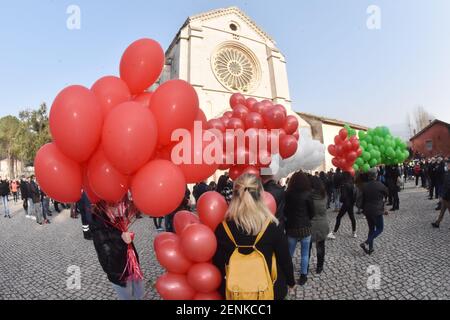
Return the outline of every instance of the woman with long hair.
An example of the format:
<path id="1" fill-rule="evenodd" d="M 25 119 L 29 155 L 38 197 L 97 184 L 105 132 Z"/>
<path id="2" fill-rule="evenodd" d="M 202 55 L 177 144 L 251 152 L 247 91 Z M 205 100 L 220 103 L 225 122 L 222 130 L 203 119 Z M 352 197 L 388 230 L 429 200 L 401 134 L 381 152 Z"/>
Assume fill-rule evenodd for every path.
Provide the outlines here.
<path id="1" fill-rule="evenodd" d="M 222 274 L 223 278 L 221 289 L 223 295 L 225 291 L 225 286 L 226 266 L 228 266 L 230 258 L 236 248 L 239 247 L 239 252 L 246 255 L 255 251 L 253 247 L 263 254 L 268 270 L 272 270 L 273 254 L 276 260 L 278 270 L 276 280 L 274 284 L 274 295 L 275 299 L 283 299 L 287 293 L 287 285 L 292 288 L 295 286 L 292 260 L 289 254 L 287 239 L 281 230 L 277 227 L 278 221 L 265 204 L 262 197 L 263 191 L 263 187 L 260 179 L 253 175 L 248 174 L 244 174 L 237 179 L 234 183 L 232 200 L 229 206 L 224 222 L 218 226 L 215 232 L 217 239 L 218 245 L 216 253 L 213 259 L 213 263 L 218 267 Z M 227 234 L 226 227 L 230 232 L 233 239 Z M 263 231 L 262 236 L 259 234 Z M 258 236 L 259 241 L 256 241 Z"/>
<path id="2" fill-rule="evenodd" d="M 293 258 L 298 241 L 301 243 L 301 258 L 300 277 L 299 284 L 304 285 L 307 281 L 309 254 L 311 238 L 311 220 L 314 216 L 314 205 L 311 193 L 311 184 L 309 178 L 302 172 L 297 172 L 290 179 L 286 194 L 285 214 L 286 218 L 286 229 L 291 257 Z"/>
<path id="3" fill-rule="evenodd" d="M 317 260 L 316 273 L 319 274 L 323 271 L 324 262 L 325 258 L 325 241 L 329 232 L 329 227 L 327 215 L 326 211 L 327 209 L 327 196 L 325 188 L 323 182 L 320 178 L 314 177 L 310 177 L 312 188 L 312 196 L 314 207 L 314 216 L 311 221 L 312 225 L 311 230 L 311 236 L 310 255 L 311 257 L 311 252 L 314 242 L 316 246 Z"/>

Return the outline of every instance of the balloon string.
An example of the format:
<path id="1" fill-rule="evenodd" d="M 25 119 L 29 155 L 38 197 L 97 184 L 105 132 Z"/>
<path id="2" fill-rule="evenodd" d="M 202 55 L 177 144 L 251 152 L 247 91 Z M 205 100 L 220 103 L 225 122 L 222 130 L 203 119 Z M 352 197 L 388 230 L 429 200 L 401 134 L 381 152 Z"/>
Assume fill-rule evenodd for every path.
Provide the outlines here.
<path id="1" fill-rule="evenodd" d="M 124 270 L 120 279 L 122 280 L 129 281 L 136 281 L 143 280 L 143 275 L 134 250 L 131 244 L 128 244 L 127 253 L 127 262 Z"/>

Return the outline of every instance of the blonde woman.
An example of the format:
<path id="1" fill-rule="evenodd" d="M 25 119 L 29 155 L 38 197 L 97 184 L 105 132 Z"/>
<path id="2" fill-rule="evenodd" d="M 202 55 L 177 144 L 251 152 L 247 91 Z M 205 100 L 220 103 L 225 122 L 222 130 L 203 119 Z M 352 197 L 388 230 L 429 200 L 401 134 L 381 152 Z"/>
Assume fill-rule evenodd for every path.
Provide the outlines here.
<path id="1" fill-rule="evenodd" d="M 250 248 L 240 248 L 239 252 L 243 254 L 249 254 L 253 252 L 252 246 L 254 244 L 258 234 L 268 225 L 264 233 L 255 246 L 264 256 L 269 270 L 272 270 L 272 258 L 274 253 L 277 261 L 277 279 L 274 285 L 274 298 L 279 300 L 284 299 L 287 293 L 287 285 L 292 289 L 295 285 L 295 281 L 292 262 L 288 247 L 287 239 L 282 231 L 277 227 L 278 221 L 270 212 L 262 200 L 263 187 L 260 179 L 253 175 L 245 174 L 237 179 L 234 183 L 233 190 L 233 196 L 226 216 L 225 221 L 237 245 L 242 246 L 250 246 Z M 221 293 L 224 297 L 225 287 L 225 266 L 228 265 L 230 258 L 236 247 L 233 242 L 227 234 L 224 227 L 221 223 L 215 231 L 218 243 L 217 251 L 213 259 L 213 263 L 218 267 L 222 274 L 223 279 L 221 289 Z M 247 272 L 251 273 L 251 269 Z"/>

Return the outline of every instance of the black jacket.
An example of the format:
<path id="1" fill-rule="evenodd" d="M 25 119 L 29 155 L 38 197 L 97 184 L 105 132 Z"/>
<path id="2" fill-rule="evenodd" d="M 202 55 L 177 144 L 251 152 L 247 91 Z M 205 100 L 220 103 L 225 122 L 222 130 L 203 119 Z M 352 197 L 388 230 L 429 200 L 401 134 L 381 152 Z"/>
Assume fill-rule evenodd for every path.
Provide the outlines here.
<path id="1" fill-rule="evenodd" d="M 272 266 L 272 256 L 275 252 L 277 263 L 277 280 L 274 287 L 275 300 L 283 299 L 287 293 L 287 285 L 291 286 L 295 285 L 294 270 L 292 260 L 289 251 L 286 237 L 282 231 L 272 222 L 256 246 L 256 247 L 264 256 L 270 271 Z M 220 288 L 220 292 L 224 297 L 225 289 L 225 267 L 229 262 L 230 257 L 235 249 L 234 245 L 226 233 L 221 223 L 215 231 L 218 245 L 217 250 L 213 258 L 214 265 L 221 271 L 222 277 L 222 284 Z M 256 239 L 256 236 L 245 235 L 243 231 L 239 230 L 234 222 L 228 221 L 228 225 L 233 236 L 238 245 L 253 245 Z M 252 252 L 252 248 L 243 248 L 239 251 L 244 254 L 248 254 Z"/>
<path id="2" fill-rule="evenodd" d="M 28 184 L 28 193 L 34 204 L 39 203 L 41 202 L 41 194 L 38 186 L 35 181 L 33 181 Z"/>
<path id="3" fill-rule="evenodd" d="M 443 181 L 442 198 L 447 201 L 450 201 L 450 172 L 446 172 Z"/>
<path id="4" fill-rule="evenodd" d="M 338 172 L 336 172 L 333 177 L 333 185 L 335 189 L 339 189 L 342 186 L 343 182 L 343 177 L 342 173 Z"/>
<path id="5" fill-rule="evenodd" d="M 5 196 L 9 195 L 10 191 L 9 184 L 6 180 L 2 180 L 0 183 L 0 196 Z"/>
<path id="6" fill-rule="evenodd" d="M 208 191 L 208 186 L 206 183 L 202 182 L 200 183 L 195 185 L 193 189 L 193 195 L 196 201 L 200 198 L 202 194 Z"/>
<path id="7" fill-rule="evenodd" d="M 280 222 L 279 226 L 284 230 L 285 222 L 284 210 L 285 204 L 285 192 L 284 188 L 278 185 L 275 181 L 271 180 L 265 183 L 263 187 L 265 191 L 271 194 L 274 198 L 277 206 L 276 217 L 279 221 Z"/>
<path id="8" fill-rule="evenodd" d="M 354 206 L 356 199 L 356 193 L 354 185 L 351 183 L 346 183 L 341 186 L 340 201 L 341 202 L 342 202 L 344 206 L 348 208 L 352 208 Z"/>
<path id="9" fill-rule="evenodd" d="M 293 192 L 286 192 L 286 202 L 285 206 L 284 213 L 286 217 L 286 227 L 287 235 L 292 237 L 303 238 L 310 235 L 311 224 L 311 220 L 314 216 L 314 205 L 312 197 L 310 192 L 297 193 Z"/>
<path id="10" fill-rule="evenodd" d="M 26 180 L 21 180 L 20 183 L 20 191 L 22 198 L 22 199 L 26 199 L 30 197 L 28 193 L 29 188 L 28 187 L 28 182 L 24 181 Z"/>
<path id="11" fill-rule="evenodd" d="M 388 194 L 388 190 L 384 184 L 376 180 L 372 180 L 364 184 L 362 190 L 362 206 L 364 215 L 373 217 L 385 214 L 384 213 L 384 199 Z"/>
<path id="12" fill-rule="evenodd" d="M 99 261 L 110 282 L 120 286 L 125 287 L 127 274 L 123 276 L 127 261 L 127 253 L 128 245 L 123 240 L 121 236 L 122 232 L 108 223 L 109 219 L 105 214 L 94 208 L 94 212 L 90 229 L 92 233 L 94 245 L 98 256 Z M 139 263 L 139 257 L 133 242 L 132 246 Z"/>

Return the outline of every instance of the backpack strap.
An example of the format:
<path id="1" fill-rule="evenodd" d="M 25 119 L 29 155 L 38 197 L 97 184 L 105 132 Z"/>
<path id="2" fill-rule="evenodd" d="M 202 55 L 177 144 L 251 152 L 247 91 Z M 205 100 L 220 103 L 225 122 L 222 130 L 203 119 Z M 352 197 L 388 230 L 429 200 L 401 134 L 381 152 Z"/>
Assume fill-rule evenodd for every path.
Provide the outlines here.
<path id="1" fill-rule="evenodd" d="M 267 220 L 259 234 L 258 234 L 254 244 L 253 247 L 256 247 L 257 244 L 260 240 L 264 234 L 266 230 L 271 222 L 271 219 L 270 218 L 268 219 Z"/>
<path id="2" fill-rule="evenodd" d="M 226 233 L 229 238 L 237 248 L 255 248 L 257 244 L 260 240 L 264 234 L 267 228 L 271 222 L 271 219 L 268 219 L 264 225 L 262 229 L 258 235 L 253 245 L 238 245 L 235 240 L 229 227 L 226 221 L 223 221 L 222 224 Z"/>
<path id="3" fill-rule="evenodd" d="M 223 221 L 222 224 L 226 233 L 229 238 L 233 243 L 236 247 L 239 247 L 236 242 L 227 223 L 225 222 L 227 221 Z"/>

